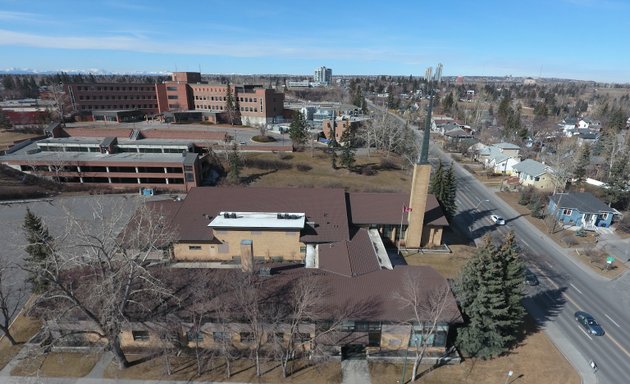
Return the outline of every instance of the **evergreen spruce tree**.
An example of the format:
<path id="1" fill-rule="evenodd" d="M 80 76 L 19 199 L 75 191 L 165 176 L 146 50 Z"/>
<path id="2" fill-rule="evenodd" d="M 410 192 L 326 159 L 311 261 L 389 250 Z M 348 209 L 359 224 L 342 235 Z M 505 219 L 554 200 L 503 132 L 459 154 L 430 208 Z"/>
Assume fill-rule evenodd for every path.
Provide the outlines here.
<path id="1" fill-rule="evenodd" d="M 306 122 L 304 117 L 301 112 L 297 111 L 294 115 L 291 123 L 289 129 L 289 136 L 292 141 L 294 146 L 302 146 L 306 143 L 308 134 Z"/>
<path id="2" fill-rule="evenodd" d="M 441 202 L 447 217 L 449 220 L 452 219 L 457 209 L 456 199 L 457 189 L 457 183 L 453 166 L 452 162 L 448 170 L 444 173 L 443 190 L 443 194 L 440 201 Z"/>
<path id="3" fill-rule="evenodd" d="M 39 217 L 34 214 L 27 207 L 27 210 L 22 228 L 28 245 L 26 246 L 25 250 L 28 255 L 24 260 L 24 267 L 29 273 L 27 280 L 31 286 L 34 293 L 41 293 L 46 290 L 47 285 L 46 280 L 40 275 L 41 266 L 46 264 L 54 249 L 53 237 L 49 233 L 47 228 Z"/>
<path id="4" fill-rule="evenodd" d="M 235 143 L 233 143 L 232 148 L 228 156 L 228 161 L 230 168 L 228 175 L 228 181 L 233 184 L 238 184 L 240 181 L 240 174 L 243 164 L 238 148 L 238 145 Z"/>
<path id="5" fill-rule="evenodd" d="M 582 147 L 579 155 L 574 166 L 573 176 L 577 179 L 577 183 L 582 183 L 585 181 L 586 173 L 586 168 L 590 163 L 590 157 L 591 155 L 590 146 L 585 143 Z"/>
<path id="6" fill-rule="evenodd" d="M 509 233 L 506 237 L 502 246 L 498 248 L 492 243 L 490 237 L 486 236 L 483 240 L 483 244 L 464 267 L 456 290 L 467 325 L 458 332 L 457 342 L 459 346 L 466 354 L 485 359 L 495 357 L 504 353 L 516 343 L 522 327 L 524 311 L 521 303 L 522 297 L 523 265 L 520 260 L 513 233 Z"/>
<path id="7" fill-rule="evenodd" d="M 352 168 L 355 162 L 355 151 L 353 146 L 354 144 L 354 135 L 349 126 L 344 132 L 341 137 L 341 141 L 343 145 L 342 150 L 340 161 L 342 166 L 348 169 Z"/>
<path id="8" fill-rule="evenodd" d="M 457 184 L 452 163 L 448 169 L 445 169 L 443 164 L 440 162 L 434 173 L 430 184 L 429 191 L 434 195 L 441 205 L 447 217 L 452 220 L 457 208 L 456 202 Z"/>
<path id="9" fill-rule="evenodd" d="M 434 173 L 430 183 L 429 190 L 430 193 L 435 195 L 436 197 L 442 194 L 443 188 L 443 178 L 444 171 L 442 162 L 440 162 Z"/>
<path id="10" fill-rule="evenodd" d="M 232 92 L 231 85 L 228 79 L 226 86 L 226 100 L 225 109 L 227 116 L 228 121 L 232 126 L 238 123 L 240 113 L 239 109 L 240 109 L 238 101 L 234 96 Z"/>

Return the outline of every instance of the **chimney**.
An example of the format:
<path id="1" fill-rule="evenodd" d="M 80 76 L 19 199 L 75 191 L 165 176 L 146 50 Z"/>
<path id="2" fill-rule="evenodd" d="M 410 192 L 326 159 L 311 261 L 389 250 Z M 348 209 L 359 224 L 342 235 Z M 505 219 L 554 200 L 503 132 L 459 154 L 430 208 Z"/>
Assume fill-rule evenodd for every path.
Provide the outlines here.
<path id="1" fill-rule="evenodd" d="M 242 271 L 252 273 L 254 272 L 254 263 L 253 248 L 253 244 L 252 240 L 242 240 L 240 244 L 240 248 L 241 266 Z"/>

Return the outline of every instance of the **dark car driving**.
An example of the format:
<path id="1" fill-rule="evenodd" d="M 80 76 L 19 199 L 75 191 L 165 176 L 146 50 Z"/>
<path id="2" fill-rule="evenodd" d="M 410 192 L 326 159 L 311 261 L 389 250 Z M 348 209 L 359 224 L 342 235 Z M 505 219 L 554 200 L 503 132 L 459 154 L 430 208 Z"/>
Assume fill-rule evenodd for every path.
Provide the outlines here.
<path id="1" fill-rule="evenodd" d="M 528 269 L 525 269 L 524 274 L 525 283 L 530 286 L 535 286 L 539 284 L 539 281 L 536 275 Z"/>
<path id="2" fill-rule="evenodd" d="M 590 334 L 598 336 L 602 336 L 605 333 L 603 329 L 596 321 L 592 315 L 585 312 L 579 311 L 575 313 L 575 318 L 578 323 Z"/>

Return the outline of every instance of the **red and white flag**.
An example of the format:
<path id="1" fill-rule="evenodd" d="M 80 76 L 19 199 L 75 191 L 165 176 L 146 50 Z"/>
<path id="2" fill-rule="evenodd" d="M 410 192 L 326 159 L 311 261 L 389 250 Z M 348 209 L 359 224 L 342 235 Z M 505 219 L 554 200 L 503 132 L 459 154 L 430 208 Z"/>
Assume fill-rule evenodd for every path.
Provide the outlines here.
<path id="1" fill-rule="evenodd" d="M 407 213 L 412 211 L 412 208 L 410 207 L 406 207 L 408 206 L 403 205 L 403 213 Z"/>

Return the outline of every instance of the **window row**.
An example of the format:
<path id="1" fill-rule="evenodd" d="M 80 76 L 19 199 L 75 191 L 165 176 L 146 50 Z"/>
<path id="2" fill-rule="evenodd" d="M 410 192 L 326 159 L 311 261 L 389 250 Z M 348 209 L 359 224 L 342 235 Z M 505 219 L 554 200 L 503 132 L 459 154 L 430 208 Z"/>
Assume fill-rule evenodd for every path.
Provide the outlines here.
<path id="1" fill-rule="evenodd" d="M 80 95 L 78 100 L 86 100 L 84 101 L 91 100 L 155 100 L 157 99 L 155 95 L 134 95 L 114 96 L 104 95 L 94 96 L 85 95 L 87 96 Z"/>
<path id="2" fill-rule="evenodd" d="M 77 91 L 136 91 L 151 92 L 156 89 L 152 86 L 146 87 L 148 86 L 77 86 Z"/>
<path id="3" fill-rule="evenodd" d="M 119 105 L 82 105 L 80 110 L 96 110 L 100 109 L 102 110 L 125 109 L 157 109 L 157 104 L 121 104 Z"/>

